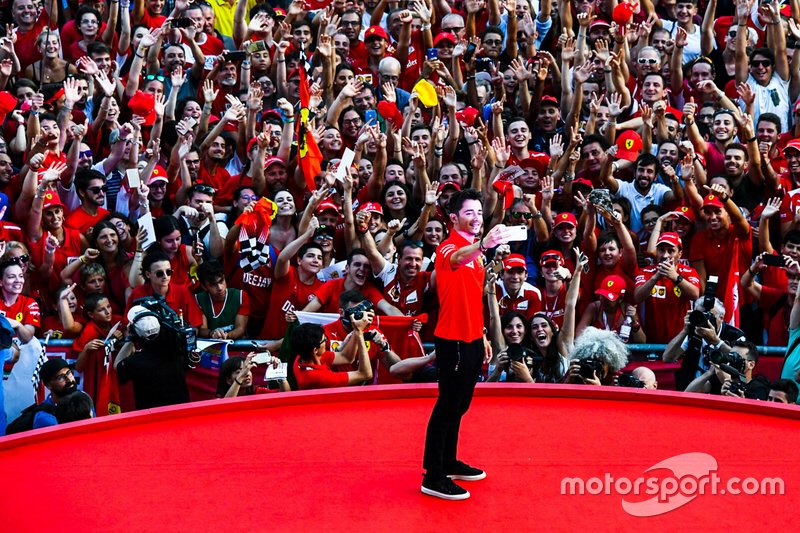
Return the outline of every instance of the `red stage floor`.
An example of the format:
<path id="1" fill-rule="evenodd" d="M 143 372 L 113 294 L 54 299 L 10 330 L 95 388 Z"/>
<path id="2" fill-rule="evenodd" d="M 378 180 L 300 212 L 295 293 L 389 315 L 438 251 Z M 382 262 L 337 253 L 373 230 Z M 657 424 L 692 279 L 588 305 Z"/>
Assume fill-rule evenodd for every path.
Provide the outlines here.
<path id="1" fill-rule="evenodd" d="M 421 531 L 516 531 L 525 530 L 604 531 L 638 528 L 659 532 L 689 525 L 698 530 L 788 530 L 796 520 L 800 466 L 794 446 L 800 425 L 798 408 L 673 393 L 567 386 L 496 385 L 480 385 L 472 408 L 462 424 L 461 459 L 487 469 L 486 480 L 465 484 L 473 498 L 462 502 L 447 502 L 420 495 L 421 459 L 426 422 L 436 394 L 434 386 L 389 386 L 208 402 L 117 416 L 0 440 L 0 467 L 4 488 L 0 506 L 4 531 Z M 581 477 L 592 491 L 607 473 L 616 479 L 655 476 L 660 486 L 673 493 L 669 470 L 644 471 L 666 459 L 681 484 L 719 464 L 716 473 L 724 485 L 731 478 L 782 477 L 786 495 L 698 495 L 686 482 L 683 495 L 669 496 L 662 504 L 640 503 L 651 496 L 622 496 L 626 486 L 618 481 L 609 494 L 561 495 L 562 478 Z"/>

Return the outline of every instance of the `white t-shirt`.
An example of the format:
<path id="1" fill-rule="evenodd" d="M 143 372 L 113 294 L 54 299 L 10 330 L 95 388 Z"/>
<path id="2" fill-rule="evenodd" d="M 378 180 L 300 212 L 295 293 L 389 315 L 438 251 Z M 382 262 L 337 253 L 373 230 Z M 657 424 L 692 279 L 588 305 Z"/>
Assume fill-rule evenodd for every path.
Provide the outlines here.
<path id="1" fill-rule="evenodd" d="M 789 128 L 789 117 L 791 105 L 789 95 L 789 82 L 784 80 L 774 71 L 770 82 L 765 86 L 759 84 L 751 74 L 748 77 L 747 82 L 753 90 L 755 94 L 754 109 L 754 124 L 757 124 L 759 118 L 762 113 L 774 113 L 781 119 L 781 133 L 787 132 Z"/>
<path id="2" fill-rule="evenodd" d="M 641 218 L 641 213 L 644 208 L 651 204 L 661 205 L 666 194 L 672 189 L 660 183 L 653 183 L 646 195 L 641 195 L 636 189 L 632 182 L 618 180 L 619 188 L 615 196 L 627 198 L 631 204 L 630 225 L 631 230 L 638 233 L 642 227 Z"/>
<path id="3" fill-rule="evenodd" d="M 694 24 L 695 30 L 691 33 L 687 33 L 687 43 L 683 50 L 683 55 L 682 64 L 685 65 L 691 61 L 702 55 L 701 34 L 701 25 Z M 673 39 L 677 33 L 678 24 L 676 21 L 662 20 L 662 27 L 670 33 Z M 716 49 L 716 41 L 712 38 L 712 49 Z"/>

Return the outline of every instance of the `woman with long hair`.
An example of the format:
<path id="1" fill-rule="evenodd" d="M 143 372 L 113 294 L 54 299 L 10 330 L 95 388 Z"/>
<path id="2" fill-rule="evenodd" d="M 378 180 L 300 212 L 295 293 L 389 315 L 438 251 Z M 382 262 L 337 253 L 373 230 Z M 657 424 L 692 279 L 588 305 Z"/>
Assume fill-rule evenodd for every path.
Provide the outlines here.
<path id="1" fill-rule="evenodd" d="M 270 389 L 254 385 L 252 371 L 256 364 L 253 360 L 256 352 L 249 352 L 246 357 L 237 356 L 226 359 L 221 365 L 216 392 L 216 398 L 229 398 L 268 393 Z M 280 391 L 287 392 L 290 388 L 286 380 L 279 380 Z M 282 362 L 274 355 L 266 364 L 276 367 Z"/>

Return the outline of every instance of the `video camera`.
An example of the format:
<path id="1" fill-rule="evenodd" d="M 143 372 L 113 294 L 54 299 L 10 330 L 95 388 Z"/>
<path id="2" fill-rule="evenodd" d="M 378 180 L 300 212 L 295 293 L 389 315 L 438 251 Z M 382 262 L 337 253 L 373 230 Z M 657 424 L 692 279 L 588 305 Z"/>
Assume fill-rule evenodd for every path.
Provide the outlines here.
<path id="1" fill-rule="evenodd" d="M 181 316 L 169 307 L 163 297 L 154 296 L 134 300 L 133 305 L 143 307 L 148 311 L 139 313 L 130 321 L 132 323 L 147 316 L 152 316 L 156 318 L 160 326 L 160 331 L 154 339 L 146 338 L 137 335 L 135 327 L 130 329 L 133 339 L 152 348 L 158 348 L 185 358 L 189 361 L 190 365 L 196 365 L 199 361 L 199 355 L 195 355 L 197 347 L 195 328 L 185 324 Z"/>

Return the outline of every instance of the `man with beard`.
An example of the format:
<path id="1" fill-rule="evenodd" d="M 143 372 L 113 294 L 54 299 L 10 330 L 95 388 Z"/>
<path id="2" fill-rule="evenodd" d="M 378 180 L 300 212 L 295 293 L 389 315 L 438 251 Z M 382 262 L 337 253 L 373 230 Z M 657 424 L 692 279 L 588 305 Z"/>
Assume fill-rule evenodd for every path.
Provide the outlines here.
<path id="1" fill-rule="evenodd" d="M 313 293 L 308 303 L 302 310 L 306 312 L 319 312 L 336 313 L 339 308 L 339 297 L 344 291 L 357 290 L 361 292 L 371 301 L 374 308 L 386 315 L 402 316 L 402 312 L 386 300 L 380 292 L 368 281 L 370 264 L 366 253 L 363 249 L 357 248 L 352 250 L 348 256 L 343 278 L 332 280 L 323 284 L 320 288 Z"/>
<path id="2" fill-rule="evenodd" d="M 44 363 L 39 371 L 39 376 L 40 380 L 48 389 L 50 393 L 42 403 L 53 407 L 52 413 L 47 410 L 41 410 L 34 415 L 33 424 L 33 429 L 35 429 L 57 425 L 58 422 L 55 416 L 55 407 L 64 397 L 77 390 L 77 383 L 70 365 L 63 358 L 53 358 Z"/>
<path id="3" fill-rule="evenodd" d="M 636 305 L 645 302 L 642 325 L 649 343 L 666 344 L 684 328 L 684 317 L 691 307 L 693 301 L 699 297 L 701 282 L 695 269 L 681 263 L 682 243 L 677 233 L 662 232 L 657 242 L 657 263 L 644 268 L 637 273 L 633 298 Z"/>
<path id="4" fill-rule="evenodd" d="M 222 135 L 226 124 L 243 119 L 244 111 L 244 106 L 238 105 L 229 108 L 207 136 L 200 148 L 202 156 L 197 179 L 195 183 L 209 185 L 216 191 L 225 188 L 231 177 L 225 167 L 227 163 L 226 150 L 226 142 Z M 178 201 L 182 200 L 178 194 Z"/>
<path id="5" fill-rule="evenodd" d="M 313 217 L 307 231 L 289 244 L 282 250 L 276 262 L 274 273 L 274 286 L 270 296 L 269 308 L 264 325 L 257 338 L 275 340 L 284 338 L 287 326 L 285 316 L 288 312 L 303 308 L 313 297 L 314 292 L 321 288 L 324 283 L 316 277 L 323 265 L 323 251 L 321 245 L 311 240 L 320 224 Z M 291 262 L 296 259 L 296 266 L 292 266 Z"/>
<path id="6" fill-rule="evenodd" d="M 238 77 L 238 67 L 236 62 L 226 59 L 226 55 L 218 56 L 217 62 L 209 77 L 214 74 L 215 86 L 219 89 L 216 98 L 212 104 L 212 113 L 222 117 L 228 107 L 228 101 L 227 96 L 237 96 L 239 88 Z"/>
<path id="7" fill-rule="evenodd" d="M 354 64 L 358 62 L 364 62 L 367 58 L 367 49 L 365 44 L 360 38 L 362 26 L 362 20 L 359 12 L 353 9 L 347 9 L 341 16 L 339 26 L 341 33 L 345 35 L 349 41 L 349 50 L 348 54 L 345 58 L 349 63 Z"/>
<path id="8" fill-rule="evenodd" d="M 732 192 L 732 198 L 737 205 L 751 211 L 764 200 L 764 185 L 761 171 L 762 167 L 754 139 L 751 148 L 738 143 L 731 143 L 725 150 L 725 177 Z M 747 156 L 753 151 L 758 159 L 754 161 Z"/>
<path id="9" fill-rule="evenodd" d="M 76 173 L 74 183 L 76 192 L 81 201 L 81 205 L 67 216 L 65 220 L 65 226 L 78 230 L 81 234 L 85 233 L 110 212 L 103 207 L 106 199 L 106 177 L 96 170 L 80 170 Z"/>
<path id="10" fill-rule="evenodd" d="M 786 144 L 794 135 L 789 135 L 788 139 L 781 137 L 781 122 L 779 117 L 772 113 L 762 113 L 756 124 L 756 137 L 758 144 L 758 150 L 763 160 L 768 163 L 765 169 L 765 177 L 768 179 L 774 179 L 777 181 L 779 176 L 787 171 L 787 161 L 783 154 L 782 149 Z M 799 109 L 800 107 L 796 105 L 795 110 Z"/>
<path id="11" fill-rule="evenodd" d="M 615 179 L 609 172 L 603 175 L 603 181 L 612 194 L 628 199 L 632 206 L 630 217 L 630 229 L 637 233 L 641 228 L 641 211 L 648 205 L 658 205 L 669 204 L 682 201 L 684 195 L 682 186 L 674 172 L 670 175 L 671 188 L 659 183 L 654 183 L 660 169 L 660 165 L 656 157 L 648 153 L 639 156 L 636 161 L 635 177 L 633 183 Z"/>
<path id="12" fill-rule="evenodd" d="M 608 157 L 607 151 L 610 146 L 609 142 L 604 136 L 596 134 L 592 134 L 585 137 L 580 150 L 581 160 L 583 163 L 583 168 L 575 177 L 575 179 L 583 179 L 591 182 L 593 186 L 599 187 L 603 184 L 600 178 L 600 172 Z"/>
<path id="13" fill-rule="evenodd" d="M 703 139 L 695 121 L 695 116 L 697 105 L 691 102 L 684 106 L 683 114 L 689 139 L 692 143 L 697 153 L 701 154 L 705 157 L 707 172 L 709 176 L 721 175 L 725 173 L 724 155 L 726 147 L 731 144 L 738 131 L 733 112 L 727 109 L 720 109 L 715 112 L 711 127 L 711 134 L 713 141 L 707 142 Z"/>

